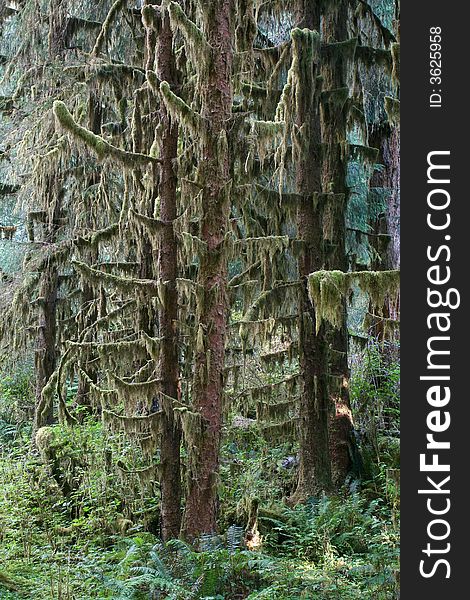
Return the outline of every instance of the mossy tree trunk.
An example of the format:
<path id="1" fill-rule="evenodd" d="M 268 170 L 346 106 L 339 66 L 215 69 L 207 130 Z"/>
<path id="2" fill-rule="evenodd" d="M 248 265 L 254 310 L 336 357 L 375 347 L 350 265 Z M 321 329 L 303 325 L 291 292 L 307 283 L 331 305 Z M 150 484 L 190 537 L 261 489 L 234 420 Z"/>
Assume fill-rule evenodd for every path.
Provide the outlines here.
<path id="1" fill-rule="evenodd" d="M 38 302 L 38 324 L 35 357 L 36 379 L 36 403 L 34 425 L 34 431 L 41 427 L 52 423 L 54 419 L 53 408 L 53 394 L 44 395 L 43 391 L 55 371 L 57 356 L 57 306 L 59 281 L 57 264 L 49 257 L 44 264 L 44 269 L 41 274 Z M 57 239 L 62 209 L 62 201 L 64 193 L 63 185 L 59 173 L 52 171 L 47 177 L 42 200 L 45 213 L 47 217 L 43 229 L 44 233 L 43 240 L 47 253 Z M 48 42 L 50 59 L 54 60 L 64 51 L 65 45 L 64 27 L 66 15 L 64 9 L 63 0 L 56 0 L 50 5 L 49 24 L 49 35 Z"/>
<path id="2" fill-rule="evenodd" d="M 34 426 L 35 431 L 41 427 L 50 424 L 54 421 L 53 406 L 53 398 L 50 394 L 44 395 L 43 391 L 55 371 L 57 355 L 57 313 L 58 291 L 58 269 L 53 259 L 49 258 L 45 261 L 41 277 L 37 302 L 38 310 L 37 335 L 35 354 L 35 365 L 36 381 L 35 390 L 36 402 Z M 44 225 L 45 231 L 43 241 L 48 248 L 56 241 L 63 193 L 59 180 L 53 174 L 48 177 L 47 195 L 49 221 Z"/>
<path id="3" fill-rule="evenodd" d="M 98 316 L 98 312 L 96 304 L 96 291 L 90 281 L 83 276 L 81 281 L 82 295 L 81 293 L 83 315 L 79 324 L 81 330 L 90 329 Z M 88 108 L 88 124 L 90 131 L 96 134 L 100 134 L 102 121 L 102 108 L 101 103 L 94 89 L 89 95 Z M 78 379 L 78 386 L 76 400 L 76 404 L 89 410 L 91 408 L 89 380 L 80 373 Z M 93 383 L 97 383 L 97 374 L 96 370 L 92 365 L 88 363 L 88 356 L 85 349 L 80 359 L 81 367 L 86 369 L 88 377 Z M 83 250 L 82 260 L 88 264 L 97 264 L 99 254 L 97 247 L 92 247 Z M 86 215 L 84 219 L 85 233 L 92 231 L 95 226 L 92 207 L 87 204 L 85 206 Z M 87 188 L 98 183 L 99 179 L 97 171 L 91 173 L 86 179 Z"/>
<path id="4" fill-rule="evenodd" d="M 159 275 L 165 287 L 165 301 L 159 312 L 159 333 L 162 340 L 160 363 L 160 376 L 162 383 L 164 416 L 162 422 L 161 463 L 162 467 L 161 480 L 161 496 L 162 534 L 164 540 L 179 537 L 181 525 L 181 484 L 180 461 L 181 427 L 174 415 L 172 399 L 176 399 L 178 395 L 179 373 L 178 339 L 177 334 L 178 300 L 176 283 L 177 273 L 177 242 L 174 229 L 174 221 L 177 215 L 177 175 L 175 171 L 178 146 L 178 127 L 172 120 L 164 104 L 161 102 L 160 121 L 163 127 L 161 148 L 162 147 L 159 191 L 160 199 L 160 219 L 164 224 L 162 229 L 159 256 Z M 173 39 L 167 12 L 163 15 L 157 43 L 157 74 L 160 80 L 168 82 L 173 88 L 177 90 L 177 75 L 172 45 Z"/>
<path id="5" fill-rule="evenodd" d="M 326 150 L 323 165 L 322 179 L 324 193 L 332 194 L 332 200 L 335 204 L 330 213 L 332 217 L 332 234 L 326 260 L 326 268 L 347 272 L 349 267 L 346 252 L 346 223 L 345 216 L 347 197 L 346 179 L 347 157 L 345 153 L 347 133 L 347 79 L 349 63 L 352 58 L 337 45 L 338 50 L 333 49 L 323 58 L 321 71 L 324 96 L 322 104 L 322 142 Z M 335 486 L 341 486 L 350 468 L 350 449 L 352 426 L 352 416 L 350 407 L 349 392 L 348 339 L 346 301 L 343 301 L 343 322 L 339 330 L 329 332 L 331 348 L 329 397 L 334 409 L 330 424 L 330 444 L 332 479 Z M 347 41 L 348 37 L 348 0 L 338 0 L 326 4 L 322 20 L 322 38 L 324 44 L 332 45 Z"/>
<path id="6" fill-rule="evenodd" d="M 331 475 L 328 428 L 328 396 L 327 383 L 328 357 L 324 324 L 316 334 L 315 308 L 309 300 L 307 280 L 309 274 L 324 267 L 322 214 L 323 204 L 321 193 L 321 135 L 319 113 L 319 96 L 317 88 L 318 66 L 308 54 L 308 50 L 301 48 L 299 59 L 299 75 L 305 73 L 305 79 L 302 83 L 303 92 L 297 104 L 296 126 L 304 128 L 306 144 L 302 146 L 303 154 L 296 163 L 296 183 L 297 191 L 302 200 L 297 212 L 298 237 L 302 242 L 302 253 L 299 259 L 299 274 L 304 283 L 300 292 L 299 305 L 299 357 L 301 369 L 302 385 L 300 404 L 300 458 L 298 487 L 292 501 L 302 501 L 331 487 Z M 305 0 L 302 4 L 302 27 L 318 32 L 320 28 L 320 12 L 318 2 Z"/>
<path id="7" fill-rule="evenodd" d="M 184 528 L 185 535 L 191 539 L 216 530 L 217 502 L 217 484 L 222 417 L 223 376 L 228 305 L 227 290 L 227 260 L 225 246 L 225 237 L 230 211 L 230 164 L 227 138 L 233 98 L 232 84 L 233 0 L 203 3 L 204 32 L 210 47 L 205 77 L 200 83 L 204 137 L 199 170 L 200 183 L 203 187 L 202 214 L 200 237 L 206 245 L 206 251 L 200 258 L 197 283 L 202 291 L 197 311 L 198 344 L 196 350 L 192 393 L 194 409 L 199 413 L 202 422 L 201 433 L 196 436 L 196 447 L 191 460 Z"/>

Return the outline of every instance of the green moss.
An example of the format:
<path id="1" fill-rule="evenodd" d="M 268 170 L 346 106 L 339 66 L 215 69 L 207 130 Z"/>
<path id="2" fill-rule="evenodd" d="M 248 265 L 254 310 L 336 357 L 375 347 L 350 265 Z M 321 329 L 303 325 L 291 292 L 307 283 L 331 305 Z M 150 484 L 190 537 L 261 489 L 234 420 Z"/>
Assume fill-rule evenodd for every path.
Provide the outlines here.
<path id="1" fill-rule="evenodd" d="M 111 144 L 104 139 L 78 124 L 62 101 L 55 101 L 53 107 L 53 111 L 61 126 L 75 137 L 83 142 L 88 147 L 95 152 L 100 160 L 110 159 L 114 159 L 124 166 L 131 169 L 140 166 L 144 166 L 151 162 L 159 162 L 155 158 L 144 154 L 125 151 Z"/>
<path id="2" fill-rule="evenodd" d="M 169 2 L 168 9 L 172 29 L 180 31 L 184 39 L 188 55 L 195 68 L 200 72 L 206 69 L 210 60 L 212 48 L 208 43 L 203 32 L 194 22 L 190 20 L 177 2 Z"/>
<path id="3" fill-rule="evenodd" d="M 94 47 L 91 54 L 96 57 L 99 54 L 104 43 L 109 34 L 109 30 L 112 23 L 117 15 L 118 11 L 125 7 L 127 3 L 127 0 L 116 0 L 110 9 L 104 22 L 100 32 L 98 36 Z"/>
<path id="4" fill-rule="evenodd" d="M 168 83 L 166 82 L 161 82 L 160 87 L 161 94 L 166 107 L 172 118 L 179 122 L 182 127 L 192 134 L 195 138 L 200 140 L 203 136 L 204 128 L 203 129 L 201 116 L 195 111 L 181 98 L 172 92 Z"/>
<path id="5" fill-rule="evenodd" d="M 368 294 L 372 307 L 380 313 L 387 298 L 396 300 L 399 292 L 400 276 L 397 270 L 389 271 L 362 271 L 345 273 L 341 271 L 318 271 L 309 275 L 308 282 L 309 295 L 316 311 L 316 327 L 318 332 L 322 322 L 326 319 L 333 327 L 340 329 L 344 321 L 344 302 L 355 284 L 359 285 L 364 292 Z"/>

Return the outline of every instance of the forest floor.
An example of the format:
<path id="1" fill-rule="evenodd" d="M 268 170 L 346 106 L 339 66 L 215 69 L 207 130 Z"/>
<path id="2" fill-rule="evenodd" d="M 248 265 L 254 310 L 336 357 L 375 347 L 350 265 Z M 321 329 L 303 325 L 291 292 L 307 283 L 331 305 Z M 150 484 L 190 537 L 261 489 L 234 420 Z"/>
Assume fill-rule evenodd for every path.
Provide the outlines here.
<path id="1" fill-rule="evenodd" d="M 53 426 L 54 459 L 47 464 L 30 450 L 31 423 L 18 415 L 28 387 L 19 376 L 1 380 L 0 447 L 0 599 L 27 598 L 68 600 L 102 598 L 226 600 L 365 599 L 395 599 L 398 593 L 399 491 L 393 476 L 398 460 L 398 440 L 383 435 L 380 439 L 380 460 L 370 460 L 370 481 L 353 481 L 337 495 L 313 498 L 305 505 L 290 507 L 288 499 L 296 488 L 295 443 L 272 444 L 267 442 L 255 424 L 226 428 L 221 461 L 219 535 L 202 540 L 198 551 L 178 539 L 165 544 L 159 540 L 157 483 L 150 478 L 144 481 L 122 465 L 139 465 L 129 441 L 104 433 L 102 424 L 90 417 L 73 429 Z M 256 530 L 260 534 L 247 544 L 243 532 L 256 507 Z"/>

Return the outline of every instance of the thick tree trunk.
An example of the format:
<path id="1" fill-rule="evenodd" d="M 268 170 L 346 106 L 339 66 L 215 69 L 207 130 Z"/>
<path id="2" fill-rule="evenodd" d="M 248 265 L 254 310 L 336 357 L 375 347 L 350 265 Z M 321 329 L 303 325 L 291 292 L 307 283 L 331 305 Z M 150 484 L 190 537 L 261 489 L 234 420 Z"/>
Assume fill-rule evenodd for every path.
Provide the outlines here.
<path id="1" fill-rule="evenodd" d="M 176 327 L 178 304 L 178 298 L 176 285 L 177 271 L 177 243 L 174 230 L 174 221 L 177 215 L 176 193 L 177 187 L 177 179 L 175 168 L 178 146 L 178 130 L 162 103 L 160 121 L 163 127 L 160 181 L 159 191 L 160 197 L 160 219 L 165 225 L 162 232 L 159 256 L 159 276 L 165 287 L 165 302 L 159 312 L 159 323 L 160 337 L 163 338 L 160 361 L 160 376 L 162 383 L 164 414 L 162 428 L 161 459 L 162 470 L 161 479 L 161 499 L 162 533 L 164 540 L 179 537 L 181 525 L 181 488 L 180 455 L 181 433 L 180 425 L 174 416 L 172 399 L 176 399 L 178 394 L 179 364 Z M 167 13 L 163 19 L 157 42 L 157 74 L 161 81 L 166 81 L 175 89 L 177 82 L 177 77 L 172 46 L 173 40 Z"/>
<path id="2" fill-rule="evenodd" d="M 207 246 L 205 254 L 201 256 L 197 282 L 203 292 L 198 308 L 198 342 L 196 350 L 195 369 L 192 393 L 194 409 L 200 416 L 202 423 L 201 432 L 196 435 L 196 448 L 190 461 L 188 488 L 184 530 L 187 537 L 191 539 L 216 530 L 217 502 L 216 484 L 218 475 L 222 417 L 223 374 L 228 303 L 227 298 L 227 265 L 224 240 L 230 211 L 230 178 L 227 133 L 233 98 L 231 81 L 232 75 L 232 26 L 233 0 L 222 0 L 217 3 L 209 3 L 204 7 L 205 35 L 212 48 L 206 80 L 201 82 L 202 111 L 206 129 L 200 172 L 203 189 L 203 213 L 200 237 Z"/>
<path id="3" fill-rule="evenodd" d="M 347 190 L 345 185 L 347 160 L 343 155 L 344 144 L 347 134 L 347 122 L 346 103 L 343 91 L 347 86 L 348 57 L 342 51 L 330 53 L 322 63 L 323 91 L 329 93 L 329 98 L 325 95 L 322 110 L 322 141 L 327 151 L 323 163 L 323 192 L 336 194 L 335 205 L 332 210 L 333 228 L 332 244 L 326 262 L 327 268 L 347 271 L 349 267 L 346 254 L 346 230 L 345 213 L 347 197 Z M 349 398 L 348 338 L 346 307 L 344 302 L 343 311 L 343 324 L 339 331 L 331 332 L 330 388 L 329 396 L 335 408 L 330 427 L 330 447 L 333 484 L 338 487 L 343 483 L 350 468 L 350 448 L 352 428 L 352 417 Z M 322 22 L 323 43 L 332 44 L 346 41 L 348 37 L 347 24 L 349 4 L 347 0 L 339 0 L 333 3 L 327 3 Z"/>
<path id="4" fill-rule="evenodd" d="M 304 281 L 299 300 L 300 315 L 299 330 L 299 345 L 302 386 L 300 405 L 300 458 L 298 486 L 292 502 L 302 501 L 331 488 L 331 477 L 328 426 L 328 397 L 327 384 L 328 358 L 324 326 L 316 333 L 316 319 L 315 310 L 308 297 L 307 279 L 309 274 L 322 268 L 324 264 L 321 187 L 321 136 L 319 114 L 318 94 L 312 95 L 310 90 L 304 89 L 303 95 L 298 101 L 298 112 L 295 124 L 300 128 L 305 124 L 307 129 L 305 134 L 308 140 L 308 145 L 296 168 L 296 185 L 298 194 L 303 198 L 297 212 L 298 237 L 303 241 L 303 251 L 298 264 L 300 277 Z M 302 26 L 312 30 L 320 31 L 320 15 L 317 1 L 306 0 L 303 4 Z M 307 51 L 298 59 L 307 61 L 306 65 L 298 67 L 301 74 L 307 69 L 311 70 L 311 79 L 305 81 L 305 86 L 316 84 L 317 67 L 312 61 L 308 64 Z"/>

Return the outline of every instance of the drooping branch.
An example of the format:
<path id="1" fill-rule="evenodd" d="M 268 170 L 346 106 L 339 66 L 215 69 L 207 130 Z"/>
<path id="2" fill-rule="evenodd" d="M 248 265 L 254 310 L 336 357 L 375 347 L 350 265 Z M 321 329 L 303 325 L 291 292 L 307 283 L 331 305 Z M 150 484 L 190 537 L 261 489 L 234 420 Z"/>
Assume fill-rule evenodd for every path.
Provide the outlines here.
<path id="1" fill-rule="evenodd" d="M 160 85 L 160 91 L 166 107 L 171 116 L 178 121 L 183 128 L 188 130 L 193 136 L 197 138 L 201 136 L 203 130 L 202 125 L 202 117 L 195 111 L 181 98 L 172 92 L 168 83 L 164 81 Z"/>
<path id="2" fill-rule="evenodd" d="M 131 169 L 151 163 L 160 162 L 157 158 L 145 154 L 126 151 L 111 144 L 100 136 L 83 127 L 76 122 L 66 106 L 62 101 L 55 101 L 53 107 L 53 111 L 61 126 L 72 134 L 76 138 L 81 140 L 88 147 L 94 151 L 100 160 L 110 159 L 114 159 L 124 166 Z"/>
<path id="3" fill-rule="evenodd" d="M 327 321 L 334 327 L 338 329 L 343 325 L 343 301 L 352 290 L 353 285 L 357 285 L 369 296 L 372 307 L 380 313 L 387 298 L 396 299 L 399 292 L 400 270 L 343 272 L 336 270 L 331 271 L 318 271 L 309 275 L 308 279 L 309 295 L 311 300 L 315 307 L 317 318 L 316 326 L 318 331 L 323 320 Z"/>
<path id="4" fill-rule="evenodd" d="M 96 57 L 100 52 L 103 45 L 109 34 L 109 30 L 119 10 L 125 6 L 128 0 L 116 0 L 111 7 L 103 24 L 100 32 L 96 40 L 95 45 L 91 53 L 92 56 Z"/>
<path id="5" fill-rule="evenodd" d="M 154 280 L 146 279 L 128 278 L 119 276 L 94 269 L 79 261 L 73 259 L 72 263 L 74 267 L 91 281 L 98 284 L 107 283 L 111 284 L 130 293 L 135 293 L 136 288 L 139 289 L 139 288 L 153 291 L 158 294 L 158 282 Z"/>
<path id="6" fill-rule="evenodd" d="M 171 24 L 173 30 L 179 30 L 184 38 L 190 59 L 193 63 L 196 69 L 204 68 L 210 56 L 212 49 L 207 40 L 203 32 L 194 22 L 189 19 L 178 3 L 171 1 L 168 6 L 168 10 Z"/>

